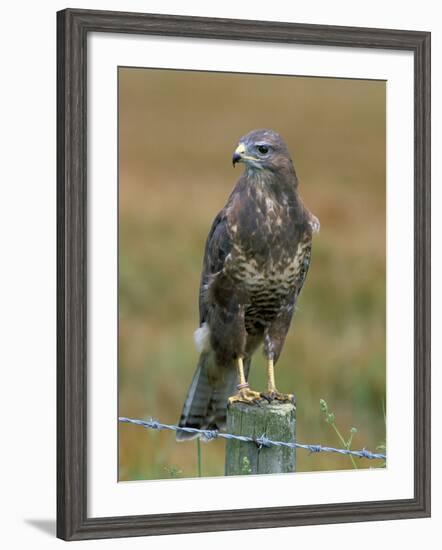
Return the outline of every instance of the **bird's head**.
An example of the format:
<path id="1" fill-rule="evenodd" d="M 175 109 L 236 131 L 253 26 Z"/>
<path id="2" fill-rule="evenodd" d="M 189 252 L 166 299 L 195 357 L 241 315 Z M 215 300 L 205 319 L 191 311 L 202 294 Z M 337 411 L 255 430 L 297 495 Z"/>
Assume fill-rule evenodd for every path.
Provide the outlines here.
<path id="1" fill-rule="evenodd" d="M 289 170 L 293 170 L 293 164 L 287 146 L 279 134 L 272 130 L 268 129 L 259 129 L 250 132 L 241 138 L 232 158 L 233 166 L 240 162 L 245 164 L 246 168 L 254 171 L 268 170 L 266 171 L 276 172 L 282 169 Z"/>

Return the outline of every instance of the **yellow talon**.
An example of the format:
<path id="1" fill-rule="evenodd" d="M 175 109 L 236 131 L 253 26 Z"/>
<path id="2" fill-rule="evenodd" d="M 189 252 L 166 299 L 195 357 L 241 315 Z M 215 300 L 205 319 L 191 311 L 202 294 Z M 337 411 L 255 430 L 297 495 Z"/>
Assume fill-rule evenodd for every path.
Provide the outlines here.
<path id="1" fill-rule="evenodd" d="M 295 404 L 295 396 L 292 394 L 285 394 L 278 391 L 275 385 L 274 367 L 274 363 L 273 359 L 268 359 L 267 370 L 268 381 L 267 386 L 267 392 L 261 394 L 261 396 L 269 402 L 274 400 L 284 402 L 289 402 Z"/>
<path id="2" fill-rule="evenodd" d="M 248 386 L 240 388 L 236 394 L 228 399 L 228 404 L 232 404 L 236 402 L 240 402 L 248 404 L 257 404 L 262 401 L 262 397 L 260 393 L 256 391 L 252 390 Z"/>
<path id="3" fill-rule="evenodd" d="M 294 404 L 295 404 L 295 396 L 292 394 L 285 394 L 278 391 L 277 392 L 276 387 L 273 391 L 269 392 L 269 391 L 261 394 L 261 397 L 268 401 L 269 403 L 273 401 L 288 402 Z"/>
<path id="4" fill-rule="evenodd" d="M 239 380 L 238 387 L 238 392 L 233 396 L 228 399 L 228 403 L 231 404 L 237 402 L 241 402 L 249 404 L 256 404 L 263 399 L 260 393 L 250 389 L 245 377 L 243 364 L 243 360 L 240 356 L 237 361 L 238 375 Z"/>

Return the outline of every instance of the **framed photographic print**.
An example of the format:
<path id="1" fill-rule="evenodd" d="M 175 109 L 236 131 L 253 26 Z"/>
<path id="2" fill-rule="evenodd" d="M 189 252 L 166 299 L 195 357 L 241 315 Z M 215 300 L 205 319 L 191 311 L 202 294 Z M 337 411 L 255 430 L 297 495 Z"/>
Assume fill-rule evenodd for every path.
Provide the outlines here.
<path id="1" fill-rule="evenodd" d="M 67 9 L 57 14 L 58 230 L 57 534 L 66 540 L 273 527 L 429 516 L 430 508 L 430 33 L 424 32 Z"/>

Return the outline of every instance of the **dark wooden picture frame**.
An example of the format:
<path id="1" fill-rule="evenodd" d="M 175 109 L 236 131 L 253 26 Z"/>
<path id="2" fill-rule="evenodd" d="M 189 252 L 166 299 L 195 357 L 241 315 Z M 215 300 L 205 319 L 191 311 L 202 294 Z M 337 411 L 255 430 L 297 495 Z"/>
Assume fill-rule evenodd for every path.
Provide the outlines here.
<path id="1" fill-rule="evenodd" d="M 430 33 L 424 32 L 239 20 L 67 9 L 57 13 L 57 363 L 57 537 L 69 540 L 260 528 L 425 517 L 430 516 Z M 414 56 L 414 382 L 414 497 L 410 499 L 348 503 L 113 517 L 87 518 L 87 191 L 87 37 L 90 32 L 103 32 L 281 43 L 306 44 L 412 51 Z"/>

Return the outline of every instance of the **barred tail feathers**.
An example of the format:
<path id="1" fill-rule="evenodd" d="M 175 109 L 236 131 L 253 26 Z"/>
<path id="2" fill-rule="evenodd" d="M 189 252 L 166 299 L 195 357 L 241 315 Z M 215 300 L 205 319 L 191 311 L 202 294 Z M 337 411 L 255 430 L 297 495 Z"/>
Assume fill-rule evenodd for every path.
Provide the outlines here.
<path id="1" fill-rule="evenodd" d="M 178 425 L 181 427 L 189 427 L 203 429 L 207 421 L 208 412 L 213 390 L 209 382 L 207 370 L 208 370 L 208 362 L 211 360 L 210 353 L 204 352 L 200 355 L 197 367 L 188 391 Z M 194 434 L 178 431 L 176 435 L 177 441 L 188 440 L 196 437 Z"/>
<path id="2" fill-rule="evenodd" d="M 237 374 L 236 369 L 227 369 L 224 373 L 222 385 L 211 383 L 210 370 L 214 368 L 213 361 L 213 353 L 209 352 L 203 352 L 200 357 L 197 367 L 188 391 L 183 408 L 179 423 L 179 427 L 188 427 L 200 429 L 225 429 L 228 398 L 235 393 L 237 381 Z M 182 431 L 178 431 L 176 435 L 177 441 L 184 441 L 194 439 L 198 435 Z M 248 376 L 250 365 L 250 358 L 244 365 L 246 377 Z"/>

